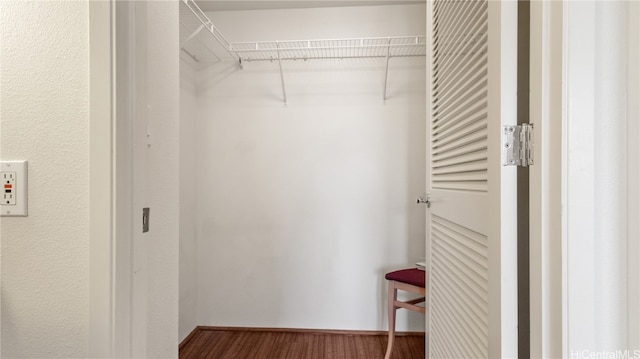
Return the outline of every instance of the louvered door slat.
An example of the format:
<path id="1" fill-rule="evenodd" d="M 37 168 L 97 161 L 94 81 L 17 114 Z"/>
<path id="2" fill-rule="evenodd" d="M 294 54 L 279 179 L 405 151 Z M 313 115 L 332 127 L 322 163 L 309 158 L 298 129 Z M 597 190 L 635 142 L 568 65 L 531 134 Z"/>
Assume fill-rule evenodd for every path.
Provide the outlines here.
<path id="1" fill-rule="evenodd" d="M 486 319 L 486 314 L 475 312 L 459 297 L 452 291 L 450 287 L 441 282 L 439 278 L 433 278 L 434 283 L 434 287 L 446 294 L 448 298 L 451 298 L 451 307 L 457 312 L 462 312 L 466 315 L 459 317 L 464 321 L 465 325 L 469 330 L 474 341 L 479 348 L 487 345 L 485 327 L 486 329 L 487 323 L 482 319 Z"/>
<path id="2" fill-rule="evenodd" d="M 439 64 L 438 68 L 436 72 L 442 79 L 448 81 L 451 74 L 456 72 L 456 68 L 464 67 L 469 62 L 473 55 L 484 54 L 482 50 L 486 40 L 486 36 L 476 34 L 483 33 L 487 26 L 486 21 L 482 16 L 481 9 L 478 13 L 473 15 L 478 17 L 474 19 L 468 19 L 470 28 L 461 29 L 461 31 L 468 31 L 470 34 L 454 34 L 446 45 L 440 49 L 439 56 L 435 59 Z"/>
<path id="3" fill-rule="evenodd" d="M 436 174 L 441 174 L 461 172 L 465 172 L 481 170 L 486 168 L 486 161 L 478 161 L 474 162 L 470 162 L 458 164 L 453 165 L 440 168 L 434 168 L 433 173 Z"/>
<path id="4" fill-rule="evenodd" d="M 435 95 L 441 100 L 447 100 L 436 104 L 435 109 L 439 109 L 446 108 L 455 97 L 460 94 L 462 90 L 468 89 L 472 84 L 482 80 L 486 73 L 486 55 L 481 53 L 476 53 L 470 59 L 469 63 L 464 63 L 456 73 L 451 82 L 447 83 L 445 87 L 439 88 Z"/>
<path id="5" fill-rule="evenodd" d="M 457 34 L 452 29 L 455 25 L 454 17 L 460 15 L 460 10 L 464 11 L 465 9 L 457 8 L 454 4 L 450 4 L 450 6 L 440 15 L 442 27 L 438 26 L 436 27 L 438 36 L 438 43 L 436 44 L 438 51 L 438 56 L 434 56 L 437 58 L 441 56 L 451 57 L 449 50 L 456 40 L 455 38 Z M 462 4 L 467 9 L 473 6 L 473 3 L 468 3 Z M 444 63 L 443 59 L 439 58 L 439 63 Z"/>
<path id="6" fill-rule="evenodd" d="M 464 135 L 468 132 L 472 132 L 484 127 L 486 127 L 487 110 L 486 105 L 481 103 L 477 108 L 472 109 L 472 116 L 462 116 L 458 121 L 451 121 L 444 125 L 433 129 L 432 131 L 433 141 L 437 142 L 446 140 L 447 138 L 454 139 L 459 136 Z"/>
<path id="7" fill-rule="evenodd" d="M 455 166 L 459 164 L 463 164 L 477 162 L 486 162 L 487 156 L 487 151 L 479 151 L 477 152 L 469 153 L 445 160 L 439 161 L 437 165 L 434 165 L 432 171 L 437 171 L 444 167 L 445 168 L 449 166 Z"/>
<path id="8" fill-rule="evenodd" d="M 486 66 L 486 27 L 487 15 L 486 4 L 481 1 L 469 1 L 455 2 L 451 1 L 441 5 L 436 3 L 437 9 L 434 18 L 434 42 L 433 102 L 432 130 L 434 141 L 432 145 L 432 154 L 433 182 L 435 187 L 455 190 L 486 191 L 487 172 L 482 162 L 475 162 L 471 168 L 463 162 L 450 161 L 454 158 L 486 150 L 486 134 L 481 131 L 486 129 L 484 112 L 486 108 L 487 95 Z M 467 126 L 472 126 L 478 130 L 460 136 L 461 123 Z M 449 160 L 450 165 L 443 165 L 440 161 Z"/>
<path id="9" fill-rule="evenodd" d="M 440 118 L 434 125 L 441 126 L 454 119 L 462 114 L 466 114 L 470 108 L 475 108 L 477 104 L 485 102 L 484 98 L 486 95 L 486 90 L 487 82 L 485 78 L 479 78 L 480 81 L 468 87 L 463 93 L 464 95 L 456 98 L 449 106 L 440 108 L 434 109 L 434 114 Z"/>
<path id="10" fill-rule="evenodd" d="M 468 336 L 462 335 L 465 334 L 459 324 L 453 320 L 449 313 L 442 312 L 433 315 L 433 320 L 446 330 L 444 334 L 448 337 L 453 338 L 456 342 L 462 344 L 457 347 L 459 355 L 458 358 L 476 358 L 481 356 L 483 354 L 478 354 L 474 352 L 474 346 L 470 345 L 469 342 Z M 440 304 L 437 299 L 434 299 L 434 303 Z"/>
<path id="11" fill-rule="evenodd" d="M 482 151 L 486 150 L 487 146 L 482 141 L 478 141 L 464 146 L 458 147 L 448 151 L 441 151 L 435 152 L 438 150 L 434 148 L 434 153 L 432 158 L 434 167 L 438 164 L 439 161 L 446 159 L 450 159 L 459 156 L 475 152 Z M 434 179 L 438 179 L 434 175 Z"/>
<path id="12" fill-rule="evenodd" d="M 463 68 L 473 59 L 475 55 L 483 55 L 482 47 L 486 41 L 486 37 L 468 36 L 463 36 L 463 37 L 456 39 L 446 46 L 439 50 L 439 53 L 435 60 L 437 67 L 433 73 L 439 76 L 444 80 L 449 81 L 449 79 L 453 74 L 457 73 L 458 69 Z M 475 25 L 479 28 L 486 28 L 486 22 L 481 22 Z M 464 42 L 464 46 L 457 48 L 456 45 L 460 44 Z M 480 31 L 477 29 L 471 29 L 471 31 Z"/>
<path id="13" fill-rule="evenodd" d="M 455 9 L 455 5 L 453 3 L 443 2 L 438 3 L 443 4 L 437 12 L 437 16 L 434 17 L 434 37 L 438 39 L 437 42 L 434 42 L 434 49 L 438 49 L 445 45 L 446 37 L 445 38 L 446 33 L 443 27 L 450 26 L 451 15 Z M 440 25 L 445 24 L 442 26 Z"/>
<path id="14" fill-rule="evenodd" d="M 434 222 L 433 229 L 442 237 L 447 236 L 449 240 L 443 243 L 443 248 L 465 264 L 465 268 L 469 270 L 477 277 L 476 279 L 484 282 L 488 281 L 486 270 L 486 266 L 488 255 L 485 247 L 474 247 L 472 241 L 460 241 L 456 234 L 456 232 L 451 229 Z"/>
<path id="15" fill-rule="evenodd" d="M 439 35 L 437 44 L 433 44 L 444 51 L 449 46 L 450 42 L 454 39 L 455 33 L 452 29 L 455 25 L 454 16 L 459 16 L 460 13 L 473 7 L 475 5 L 471 2 L 466 3 L 462 4 L 462 7 L 455 5 L 457 4 L 450 3 L 443 9 L 442 13 L 439 13 L 436 17 L 438 21 L 434 28 L 434 33 Z"/>
<path id="16" fill-rule="evenodd" d="M 441 142 L 437 142 L 433 147 L 434 151 L 441 152 L 452 150 L 452 149 L 465 146 L 475 142 L 482 141 L 486 141 L 488 135 L 486 127 L 482 127 L 475 131 L 466 134 L 462 136 L 457 136 L 457 138 L 447 138 Z"/>
<path id="17" fill-rule="evenodd" d="M 473 274 L 465 272 L 464 265 L 457 260 L 439 246 L 434 248 L 434 254 L 437 254 L 440 258 L 440 265 L 444 268 L 451 274 L 450 278 L 461 284 L 460 287 L 464 289 L 470 303 L 476 303 L 480 309 L 482 305 L 486 305 L 485 298 L 481 298 L 481 297 L 487 289 L 480 284 L 474 282 L 475 278 Z"/>
<path id="18" fill-rule="evenodd" d="M 459 317 L 463 320 L 475 323 L 477 326 L 477 331 L 482 338 L 486 335 L 487 317 L 487 313 L 483 310 L 486 308 L 471 304 L 464 299 L 470 294 L 458 285 L 451 285 L 449 276 L 436 275 L 432 277 L 434 287 L 432 288 L 436 293 L 440 293 L 440 295 L 435 295 L 434 300 L 440 297 L 447 298 L 447 303 L 453 303 L 456 301 L 452 298 L 460 298 L 459 300 L 465 308 L 461 311 L 447 305 L 442 308 L 449 310 L 453 309 L 454 313 L 463 312 L 465 315 Z M 442 264 L 437 264 L 439 270 L 442 270 Z M 482 343 L 487 339 L 483 338 Z"/>
<path id="19" fill-rule="evenodd" d="M 432 256 L 432 308 L 432 312 L 441 313 L 432 325 L 447 333 L 444 338 L 453 339 L 458 346 L 465 349 L 465 354 L 475 358 L 487 356 L 488 350 L 487 334 L 488 310 L 487 245 L 486 237 L 457 225 L 437 216 L 433 216 L 432 225 L 432 248 L 434 252 Z"/>

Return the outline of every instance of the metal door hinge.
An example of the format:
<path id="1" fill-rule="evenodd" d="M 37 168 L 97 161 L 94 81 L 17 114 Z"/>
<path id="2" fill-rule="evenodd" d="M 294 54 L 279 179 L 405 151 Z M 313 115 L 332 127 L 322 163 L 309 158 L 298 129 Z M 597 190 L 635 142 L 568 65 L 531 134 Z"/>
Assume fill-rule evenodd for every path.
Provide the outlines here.
<path id="1" fill-rule="evenodd" d="M 503 126 L 503 166 L 514 166 L 527 167 L 534 164 L 533 159 L 533 124 L 523 124 L 515 126 Z"/>

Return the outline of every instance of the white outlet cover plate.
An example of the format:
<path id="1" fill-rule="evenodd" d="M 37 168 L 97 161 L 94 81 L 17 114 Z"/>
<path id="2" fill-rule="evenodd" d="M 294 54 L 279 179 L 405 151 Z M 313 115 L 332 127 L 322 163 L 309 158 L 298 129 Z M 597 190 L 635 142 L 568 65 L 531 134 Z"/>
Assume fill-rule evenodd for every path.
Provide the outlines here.
<path id="1" fill-rule="evenodd" d="M 15 195 L 15 205 L 8 205 L 0 203 L 0 216 L 28 216 L 28 170 L 28 161 L 0 161 L 0 173 L 9 172 L 15 173 L 16 178 L 15 185 L 12 189 Z M 0 188 L 4 191 L 4 185 Z"/>

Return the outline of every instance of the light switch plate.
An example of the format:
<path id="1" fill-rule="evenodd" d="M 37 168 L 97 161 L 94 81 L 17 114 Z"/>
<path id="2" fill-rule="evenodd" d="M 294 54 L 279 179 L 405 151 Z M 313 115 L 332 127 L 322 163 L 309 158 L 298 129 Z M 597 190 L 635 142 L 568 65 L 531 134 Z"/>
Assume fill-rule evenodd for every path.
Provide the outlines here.
<path id="1" fill-rule="evenodd" d="M 0 179 L 2 182 L 2 195 L 0 195 L 0 216 L 28 216 L 27 208 L 28 200 L 28 165 L 27 161 L 0 161 Z"/>

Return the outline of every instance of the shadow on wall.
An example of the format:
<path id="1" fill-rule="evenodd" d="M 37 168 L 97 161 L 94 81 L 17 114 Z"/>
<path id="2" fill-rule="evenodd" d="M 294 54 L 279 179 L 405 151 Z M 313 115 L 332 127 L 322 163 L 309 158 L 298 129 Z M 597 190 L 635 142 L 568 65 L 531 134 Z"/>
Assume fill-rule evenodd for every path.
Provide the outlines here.
<path id="1" fill-rule="evenodd" d="M 222 61 L 198 72 L 199 75 L 201 76 L 198 82 L 198 91 L 209 89 L 217 85 L 225 80 L 233 74 L 238 71 L 242 71 L 240 65 L 235 62 L 229 61 Z"/>

